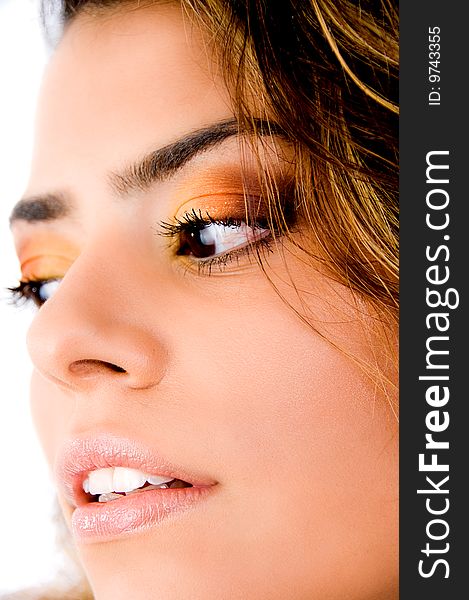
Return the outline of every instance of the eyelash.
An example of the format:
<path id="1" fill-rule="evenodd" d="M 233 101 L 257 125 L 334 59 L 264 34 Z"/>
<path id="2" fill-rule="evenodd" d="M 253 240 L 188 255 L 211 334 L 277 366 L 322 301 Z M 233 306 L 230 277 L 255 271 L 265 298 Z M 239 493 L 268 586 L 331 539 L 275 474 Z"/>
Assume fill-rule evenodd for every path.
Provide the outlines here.
<path id="1" fill-rule="evenodd" d="M 267 223 L 267 219 L 262 218 L 249 224 L 253 230 L 268 230 L 271 232 L 268 236 L 259 238 L 258 240 L 251 242 L 244 246 L 211 258 L 192 258 L 191 262 L 197 265 L 199 275 L 206 274 L 211 275 L 213 268 L 218 267 L 220 271 L 224 270 L 229 262 L 235 260 L 238 262 L 240 257 L 244 255 L 251 255 L 256 250 L 262 249 L 272 252 L 272 229 Z M 224 219 L 215 219 L 205 210 L 205 216 L 202 215 L 202 210 L 193 209 L 179 218 L 175 217 L 173 222 L 160 222 L 158 234 L 176 240 L 184 233 L 190 233 L 196 231 L 200 231 L 211 224 L 221 225 L 225 227 L 240 227 L 246 223 L 246 219 L 239 219 L 231 217 Z M 274 231 L 274 236 L 279 234 Z M 186 270 L 190 267 L 186 266 Z"/>
<path id="2" fill-rule="evenodd" d="M 207 211 L 204 218 L 201 210 L 197 211 L 193 209 L 186 213 L 180 218 L 174 218 L 173 222 L 160 222 L 158 234 L 176 240 L 183 234 L 201 230 L 212 224 L 221 225 L 227 227 L 239 227 L 247 221 L 230 217 L 223 219 L 213 219 Z M 244 246 L 211 258 L 192 259 L 192 263 L 196 263 L 199 275 L 206 274 L 211 275 L 213 267 L 218 267 L 220 271 L 224 270 L 229 262 L 235 260 L 239 262 L 240 256 L 249 255 L 260 249 L 272 252 L 272 231 L 268 226 L 265 218 L 258 220 L 250 225 L 253 229 L 270 230 L 270 234 Z M 40 295 L 42 286 L 56 280 L 58 278 L 38 280 L 21 281 L 17 287 L 7 288 L 14 306 L 21 306 L 32 303 L 39 308 L 46 302 Z"/>
<path id="3" fill-rule="evenodd" d="M 53 279 L 37 280 L 25 281 L 21 281 L 18 286 L 6 289 L 10 295 L 13 304 L 18 307 L 33 303 L 39 308 L 46 302 L 40 298 L 41 287 L 57 278 Z"/>

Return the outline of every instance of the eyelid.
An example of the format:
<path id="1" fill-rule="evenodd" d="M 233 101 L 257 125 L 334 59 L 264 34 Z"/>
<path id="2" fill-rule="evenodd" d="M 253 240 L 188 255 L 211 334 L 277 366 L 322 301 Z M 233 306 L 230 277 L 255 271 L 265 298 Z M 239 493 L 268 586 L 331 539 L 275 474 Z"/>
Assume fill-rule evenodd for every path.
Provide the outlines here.
<path id="1" fill-rule="evenodd" d="M 46 254 L 29 257 L 21 263 L 21 272 L 23 281 L 34 280 L 40 280 L 54 278 L 58 276 L 62 277 L 75 260 L 67 256 L 53 255 Z"/>
<path id="2" fill-rule="evenodd" d="M 41 231 L 28 232 L 24 237 L 19 239 L 17 245 L 17 251 L 23 280 L 46 279 L 52 275 L 56 276 L 58 275 L 63 276 L 79 255 L 80 251 L 78 246 L 69 239 L 55 231 Z"/>
<path id="3" fill-rule="evenodd" d="M 246 222 L 246 220 L 254 220 L 260 216 L 264 217 L 267 213 L 267 207 L 261 196 L 247 195 L 239 192 L 235 194 L 222 193 L 209 195 L 199 195 L 191 198 L 180 205 L 174 215 L 174 219 L 183 218 L 185 214 L 195 211 L 204 215 L 208 214 L 213 221 L 222 221 L 231 218 Z"/>
<path id="4" fill-rule="evenodd" d="M 182 210 L 183 205 L 201 199 L 229 197 L 242 199 L 244 196 L 261 197 L 265 191 L 257 172 L 242 171 L 239 164 L 233 165 L 216 166 L 212 165 L 206 168 L 194 170 L 181 180 L 175 183 L 173 199 L 177 211 Z M 181 197 L 185 201 L 180 203 Z"/>

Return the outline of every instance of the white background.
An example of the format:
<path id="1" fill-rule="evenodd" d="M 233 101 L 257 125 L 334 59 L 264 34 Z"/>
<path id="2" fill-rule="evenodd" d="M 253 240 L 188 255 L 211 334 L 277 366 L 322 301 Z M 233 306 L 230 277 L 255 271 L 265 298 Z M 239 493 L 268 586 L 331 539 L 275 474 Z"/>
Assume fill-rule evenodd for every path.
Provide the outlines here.
<path id="1" fill-rule="evenodd" d="M 32 317 L 29 311 L 13 309 L 6 301 L 5 287 L 17 284 L 19 274 L 8 227 L 8 216 L 13 204 L 21 197 L 27 180 L 32 140 L 34 108 L 41 75 L 46 59 L 46 47 L 40 31 L 37 2 L 33 0 L 0 0 L 0 373 L 2 384 L 0 391 L 0 456 L 1 478 L 0 509 L 0 593 L 50 580 L 59 563 L 54 547 L 54 529 L 51 521 L 53 490 L 46 465 L 29 417 L 28 386 L 31 367 L 26 353 L 24 340 L 27 326 Z"/>

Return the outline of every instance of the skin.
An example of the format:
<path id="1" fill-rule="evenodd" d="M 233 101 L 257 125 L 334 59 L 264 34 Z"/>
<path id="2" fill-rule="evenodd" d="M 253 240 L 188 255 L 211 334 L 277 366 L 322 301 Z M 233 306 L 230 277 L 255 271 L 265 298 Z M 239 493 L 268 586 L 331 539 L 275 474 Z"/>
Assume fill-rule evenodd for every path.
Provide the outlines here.
<path id="1" fill-rule="evenodd" d="M 70 214 L 47 222 L 14 222 L 13 230 L 21 262 L 26 262 L 27 276 L 64 278 L 54 295 L 39 309 L 29 332 L 28 345 L 35 367 L 32 383 L 32 411 L 50 466 L 62 445 L 71 437 L 105 432 L 136 439 L 177 463 L 217 481 L 217 491 L 200 506 L 143 533 L 104 543 L 78 544 L 78 552 L 97 600 L 199 599 L 326 600 L 397 598 L 397 424 L 390 406 L 395 400 L 395 362 L 391 360 L 395 327 L 377 325 L 370 308 L 316 267 L 309 265 L 284 242 L 268 254 L 266 268 L 282 296 L 311 319 L 316 331 L 297 317 L 276 293 L 254 259 L 244 256 L 207 276 L 186 256 L 176 256 L 166 237 L 155 235 L 155 224 L 196 207 L 226 216 L 243 206 L 239 144 L 235 138 L 200 156 L 170 179 L 117 200 L 108 187 L 108 173 L 149 151 L 199 128 L 234 117 L 227 88 L 202 33 L 187 23 L 176 6 L 164 6 L 76 19 L 65 34 L 47 70 L 39 104 L 35 153 L 26 196 L 55 192 L 69 194 Z M 366 374 L 363 364 L 379 368 L 382 386 Z M 121 366 L 130 376 L 124 378 L 105 363 Z M 289 272 L 302 293 L 302 305 L 289 280 Z M 73 510 L 60 497 L 67 523 Z"/>

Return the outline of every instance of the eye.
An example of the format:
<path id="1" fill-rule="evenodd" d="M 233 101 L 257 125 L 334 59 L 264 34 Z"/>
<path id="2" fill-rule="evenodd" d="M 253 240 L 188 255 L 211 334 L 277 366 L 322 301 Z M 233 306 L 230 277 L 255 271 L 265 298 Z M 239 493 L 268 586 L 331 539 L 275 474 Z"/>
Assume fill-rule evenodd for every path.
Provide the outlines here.
<path id="1" fill-rule="evenodd" d="M 268 229 L 251 227 L 242 222 L 238 224 L 227 224 L 223 222 L 212 222 L 201 227 L 197 225 L 191 229 L 181 231 L 180 236 L 180 246 L 176 253 L 179 255 L 189 255 L 198 259 L 218 257 L 236 249 L 240 249 L 265 237 L 271 234 Z"/>
<path id="2" fill-rule="evenodd" d="M 60 280 L 56 279 L 52 279 L 54 280 L 50 280 L 42 282 L 38 285 L 37 293 L 39 301 L 43 303 L 47 301 L 55 292 L 60 284 Z"/>
<path id="3" fill-rule="evenodd" d="M 33 280 L 25 282 L 21 282 L 17 287 L 11 288 L 9 290 L 12 296 L 14 303 L 18 305 L 25 303 L 33 302 L 38 307 L 42 306 L 45 302 L 51 298 L 60 284 L 61 280 L 60 278 L 52 278 L 54 279 L 40 280 Z"/>
<path id="4" fill-rule="evenodd" d="M 199 270 L 205 266 L 215 264 L 226 265 L 227 261 L 234 255 L 238 256 L 242 253 L 247 253 L 251 251 L 252 247 L 260 244 L 268 245 L 271 237 L 271 232 L 264 219 L 249 225 L 240 219 L 230 218 L 219 220 L 214 219 L 207 213 L 203 217 L 201 211 L 197 212 L 193 209 L 181 218 L 176 219 L 174 223 L 161 223 L 161 234 L 175 239 L 177 256 L 184 256 L 191 257 L 199 266 Z"/>

